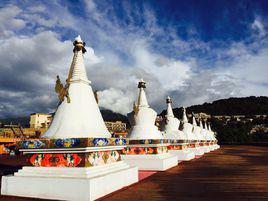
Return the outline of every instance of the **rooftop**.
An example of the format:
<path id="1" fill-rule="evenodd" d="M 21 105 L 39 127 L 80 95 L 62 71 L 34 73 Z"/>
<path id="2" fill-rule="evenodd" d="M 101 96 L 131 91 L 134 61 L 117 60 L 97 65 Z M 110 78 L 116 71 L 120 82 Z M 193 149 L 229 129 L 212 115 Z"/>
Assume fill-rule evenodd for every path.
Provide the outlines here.
<path id="1" fill-rule="evenodd" d="M 173 168 L 163 172 L 159 172 L 129 187 L 116 192 L 105 197 L 99 200 L 119 201 L 149 200 L 159 200 L 202 201 L 234 201 L 256 200 L 260 201 L 268 200 L 268 170 L 268 160 L 267 155 L 268 151 L 268 147 L 246 146 L 224 146 L 220 149 L 211 153 L 206 154 L 204 157 L 187 162 L 184 162 Z M 14 159 L 4 160 L 0 158 L 0 172 L 6 169 L 10 171 L 11 166 L 16 169 Z M 5 196 L 0 196 L 0 200 L 22 201 L 33 201 L 38 199 L 13 197 Z"/>

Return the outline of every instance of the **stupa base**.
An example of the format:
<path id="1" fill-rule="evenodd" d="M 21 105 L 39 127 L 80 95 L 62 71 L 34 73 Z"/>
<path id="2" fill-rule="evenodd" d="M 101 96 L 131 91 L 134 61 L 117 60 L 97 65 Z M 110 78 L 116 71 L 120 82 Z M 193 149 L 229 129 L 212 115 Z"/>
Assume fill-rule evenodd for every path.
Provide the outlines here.
<path id="1" fill-rule="evenodd" d="M 219 149 L 220 147 L 221 146 L 217 144 L 213 145 L 215 146 L 215 149 Z"/>
<path id="2" fill-rule="evenodd" d="M 175 156 L 169 153 L 166 153 L 162 154 L 151 154 L 145 155 L 147 154 L 141 155 L 121 155 L 122 160 L 123 160 L 127 163 L 132 166 L 137 166 L 139 170 L 161 171 L 164 171 L 172 167 L 177 166 L 178 162 L 177 156 Z"/>
<path id="3" fill-rule="evenodd" d="M 191 152 L 196 156 L 200 156 L 204 155 L 204 150 L 200 147 L 196 147 L 194 148 L 188 148 L 190 151 Z"/>
<path id="4" fill-rule="evenodd" d="M 207 146 L 209 147 L 210 151 L 214 151 L 215 150 L 215 146 L 213 145 L 212 145 Z"/>
<path id="5" fill-rule="evenodd" d="M 187 161 L 191 160 L 195 158 L 195 154 L 189 151 L 189 149 L 184 149 L 182 150 L 169 150 L 169 154 L 170 153 L 173 155 L 177 156 L 178 161 Z"/>
<path id="6" fill-rule="evenodd" d="M 211 151 L 209 147 L 207 146 L 203 146 L 201 147 L 204 152 L 205 153 L 209 153 Z"/>
<path id="7" fill-rule="evenodd" d="M 1 195 L 7 195 L 38 198 L 60 200 L 67 200 L 88 201 L 97 199 L 131 184 L 138 182 L 138 171 L 137 167 L 131 167 L 122 161 L 95 167 L 77 167 L 73 168 L 69 167 L 24 167 L 13 175 L 3 176 L 2 178 Z"/>

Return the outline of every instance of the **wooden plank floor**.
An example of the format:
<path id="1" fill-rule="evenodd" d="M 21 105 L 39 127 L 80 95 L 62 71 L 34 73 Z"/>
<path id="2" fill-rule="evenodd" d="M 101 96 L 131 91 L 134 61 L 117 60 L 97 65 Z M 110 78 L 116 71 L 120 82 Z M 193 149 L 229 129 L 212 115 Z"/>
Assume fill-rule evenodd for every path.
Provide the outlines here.
<path id="1" fill-rule="evenodd" d="M 192 161 L 180 163 L 178 166 L 164 172 L 160 172 L 153 175 L 140 182 L 122 190 L 116 192 L 105 197 L 99 200 L 116 201 L 158 200 L 203 201 L 256 201 L 268 201 L 268 147 L 244 146 L 223 146 L 221 149 L 207 154 L 201 158 Z M 23 200 L 31 201 L 40 199 L 21 198 L 6 196 L 0 196 L 0 200 L 22 201 Z"/>

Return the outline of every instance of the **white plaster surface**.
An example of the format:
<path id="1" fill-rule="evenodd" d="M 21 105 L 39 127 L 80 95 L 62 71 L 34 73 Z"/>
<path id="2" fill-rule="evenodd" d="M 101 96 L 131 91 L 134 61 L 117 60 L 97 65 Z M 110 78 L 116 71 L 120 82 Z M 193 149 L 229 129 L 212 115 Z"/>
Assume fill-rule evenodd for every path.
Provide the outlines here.
<path id="1" fill-rule="evenodd" d="M 71 75 L 69 86 L 69 91 L 70 103 L 67 102 L 67 98 L 65 97 L 63 102 L 59 105 L 57 109 L 52 122 L 49 128 L 46 132 L 43 137 L 48 138 L 67 138 L 98 137 L 111 137 L 111 135 L 108 131 L 106 127 L 98 106 L 95 99 L 90 83 L 87 77 L 83 56 L 82 50 L 74 51 L 74 57 L 73 62 L 70 69 Z M 80 42 L 81 38 L 77 36 L 76 40 Z"/>
<path id="2" fill-rule="evenodd" d="M 172 101 L 170 97 L 167 97 L 167 113 L 165 116 L 165 123 L 164 128 L 163 135 L 165 139 L 174 139 L 185 140 L 187 139 L 185 135 L 182 131 L 179 130 L 180 122 L 174 115 L 171 104 Z"/>
<path id="3" fill-rule="evenodd" d="M 188 148 L 190 152 L 192 152 L 195 156 L 199 156 L 204 155 L 204 150 L 200 147 L 196 147 L 194 148 Z"/>
<path id="4" fill-rule="evenodd" d="M 204 146 L 200 147 L 204 152 L 205 153 L 209 153 L 210 152 L 210 148 L 207 146 Z"/>
<path id="5" fill-rule="evenodd" d="M 122 159 L 127 163 L 132 166 L 137 166 L 139 170 L 143 170 L 160 171 L 164 171 L 172 167 L 177 166 L 178 162 L 177 156 L 175 156 L 169 153 L 164 153 L 166 154 L 146 155 L 121 155 Z"/>
<path id="6" fill-rule="evenodd" d="M 137 104 L 135 103 L 136 110 L 134 107 L 134 111 L 131 112 L 127 114 L 131 125 L 131 128 L 129 132 L 127 137 L 131 139 L 163 139 L 163 135 L 161 133 L 155 125 L 155 121 L 157 116 L 157 114 L 148 104 L 145 91 L 143 87 L 139 88 L 139 94 Z M 141 82 L 145 82 L 142 79 Z"/>
<path id="7" fill-rule="evenodd" d="M 58 168 L 42 167 L 25 167 L 16 174 L 2 177 L 2 182 L 1 195 L 9 195 L 27 197 L 43 198 L 45 199 L 62 200 L 89 201 L 97 199 L 131 184 L 138 182 L 138 168 L 130 166 L 121 161 L 115 163 L 92 168 L 64 168 L 56 167 Z"/>
<path id="8" fill-rule="evenodd" d="M 192 152 L 189 151 L 191 150 L 185 149 L 181 150 L 169 150 L 169 154 L 170 153 L 173 155 L 177 156 L 178 161 L 187 161 L 191 160 L 195 158 L 195 154 Z"/>

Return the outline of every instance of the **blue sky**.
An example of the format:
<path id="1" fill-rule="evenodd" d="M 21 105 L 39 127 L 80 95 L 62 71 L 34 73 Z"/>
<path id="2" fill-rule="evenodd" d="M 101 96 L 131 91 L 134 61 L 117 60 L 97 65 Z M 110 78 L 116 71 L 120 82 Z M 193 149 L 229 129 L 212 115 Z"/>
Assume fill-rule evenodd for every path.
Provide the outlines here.
<path id="1" fill-rule="evenodd" d="M 225 1 L 221 0 L 213 1 L 198 0 L 176 1 L 53 1 L 0 1 L 0 8 L 0 87 L 0 117 L 24 115 L 28 115 L 33 112 L 50 112 L 54 110 L 57 104 L 57 98 L 54 92 L 55 75 L 66 78 L 72 55 L 72 39 L 79 34 L 86 43 L 88 52 L 85 56 L 85 61 L 89 78 L 93 84 L 93 88 L 99 90 L 100 106 L 125 114 L 130 111 L 137 94 L 136 83 L 142 76 L 148 83 L 147 91 L 149 101 L 152 107 L 158 111 L 165 109 L 165 98 L 168 94 L 173 97 L 174 107 L 185 105 L 199 104 L 223 98 L 254 95 L 268 95 L 268 37 L 267 33 L 268 21 L 268 1 Z"/>

